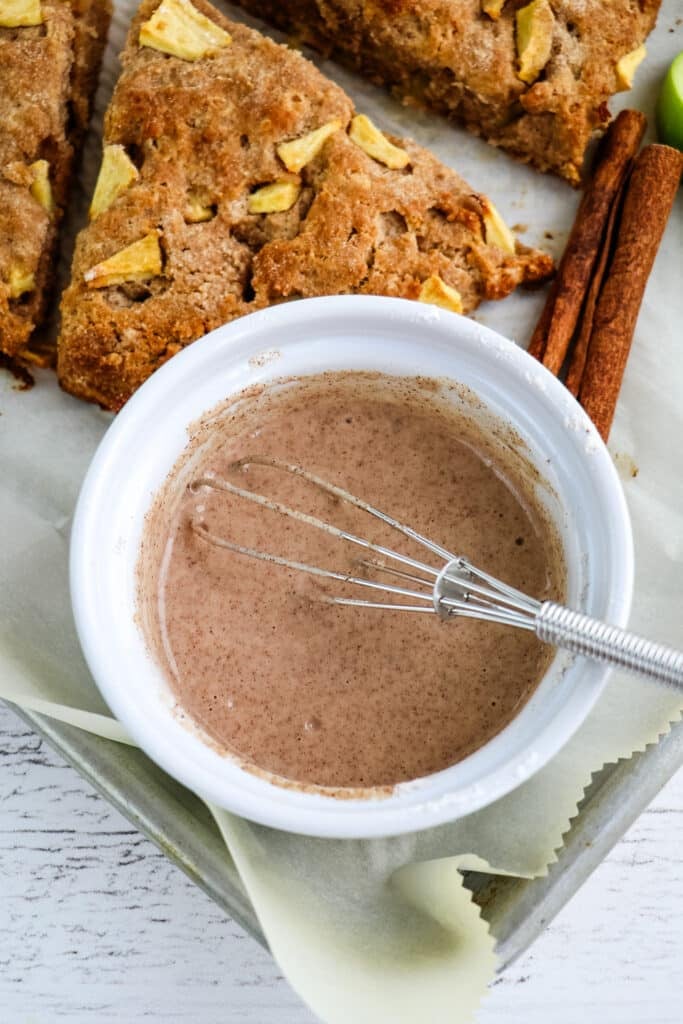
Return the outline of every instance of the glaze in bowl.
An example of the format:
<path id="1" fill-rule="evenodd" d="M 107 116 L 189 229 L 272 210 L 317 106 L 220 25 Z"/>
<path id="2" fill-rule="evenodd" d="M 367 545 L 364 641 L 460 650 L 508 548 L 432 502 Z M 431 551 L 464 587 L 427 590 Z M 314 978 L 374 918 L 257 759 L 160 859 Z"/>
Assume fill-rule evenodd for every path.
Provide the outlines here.
<path id="1" fill-rule="evenodd" d="M 516 345 L 467 318 L 407 300 L 353 296 L 302 300 L 267 309 L 225 325 L 183 351 L 153 375 L 124 407 L 105 436 L 86 475 L 78 502 L 71 536 L 71 593 L 77 629 L 88 664 L 108 705 L 141 748 L 170 774 L 210 802 L 258 822 L 292 832 L 329 837 L 373 837 L 416 831 L 464 816 L 507 794 L 550 760 L 586 718 L 605 684 L 609 668 L 558 652 L 530 700 L 506 728 L 468 758 L 438 773 L 396 785 L 389 795 L 344 799 L 277 784 L 241 767 L 236 760 L 219 752 L 179 719 L 163 672 L 150 653 L 136 617 L 136 569 L 145 517 L 154 496 L 187 444 L 190 425 L 217 405 L 251 385 L 332 370 L 367 370 L 389 374 L 441 378 L 462 385 L 476 396 L 473 415 L 509 426 L 540 476 L 536 492 L 556 525 L 567 569 L 567 604 L 624 627 L 629 614 L 633 581 L 632 537 L 624 496 L 610 456 L 589 420 L 560 382 Z"/>

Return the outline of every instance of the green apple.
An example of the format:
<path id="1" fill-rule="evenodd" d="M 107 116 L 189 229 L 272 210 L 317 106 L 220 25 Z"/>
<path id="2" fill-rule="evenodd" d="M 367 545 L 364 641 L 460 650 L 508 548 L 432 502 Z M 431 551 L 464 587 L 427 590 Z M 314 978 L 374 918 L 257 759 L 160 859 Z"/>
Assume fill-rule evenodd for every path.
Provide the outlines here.
<path id="1" fill-rule="evenodd" d="M 683 51 L 674 60 L 670 66 L 660 92 L 657 108 L 657 117 L 658 135 L 662 142 L 683 151 Z"/>

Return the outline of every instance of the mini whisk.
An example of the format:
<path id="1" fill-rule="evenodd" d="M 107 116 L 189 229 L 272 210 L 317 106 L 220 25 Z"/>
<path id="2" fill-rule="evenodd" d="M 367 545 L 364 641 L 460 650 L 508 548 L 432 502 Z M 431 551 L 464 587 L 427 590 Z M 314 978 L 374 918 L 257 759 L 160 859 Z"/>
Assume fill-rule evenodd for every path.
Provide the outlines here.
<path id="1" fill-rule="evenodd" d="M 242 488 L 223 478 L 209 474 L 193 481 L 189 488 L 195 493 L 205 487 L 241 498 L 364 549 L 376 557 L 359 562 L 361 566 L 396 582 L 376 580 L 346 572 L 330 570 L 238 544 L 210 532 L 199 512 L 192 518 L 192 528 L 205 541 L 234 552 L 303 573 L 365 588 L 401 600 L 387 601 L 326 595 L 320 599 L 333 604 L 434 614 L 442 618 L 469 617 L 533 631 L 541 641 L 675 687 L 683 688 L 683 654 L 549 600 L 541 603 L 472 565 L 464 556 L 458 556 L 347 491 L 297 466 L 275 458 L 255 455 L 237 460 L 230 468 L 235 471 L 252 465 L 269 467 L 297 477 L 341 501 L 359 509 L 407 537 L 444 561 L 440 568 L 372 542 L 325 521 L 260 494 Z"/>

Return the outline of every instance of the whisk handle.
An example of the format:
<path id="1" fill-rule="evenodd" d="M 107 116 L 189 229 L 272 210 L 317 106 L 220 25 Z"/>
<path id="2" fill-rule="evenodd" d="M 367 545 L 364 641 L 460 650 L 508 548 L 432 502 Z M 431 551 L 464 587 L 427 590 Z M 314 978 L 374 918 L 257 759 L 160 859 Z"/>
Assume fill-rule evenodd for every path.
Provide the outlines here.
<path id="1" fill-rule="evenodd" d="M 683 652 L 655 643 L 637 635 L 552 602 L 544 602 L 536 614 L 535 625 L 536 634 L 542 641 L 649 678 L 676 688 L 683 689 Z"/>

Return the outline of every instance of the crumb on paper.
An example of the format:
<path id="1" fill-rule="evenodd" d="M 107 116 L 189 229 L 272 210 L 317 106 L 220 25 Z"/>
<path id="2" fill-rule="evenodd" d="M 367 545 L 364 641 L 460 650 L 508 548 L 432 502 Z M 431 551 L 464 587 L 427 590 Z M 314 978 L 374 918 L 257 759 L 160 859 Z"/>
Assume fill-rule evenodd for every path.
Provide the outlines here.
<path id="1" fill-rule="evenodd" d="M 0 352 L 0 369 L 5 369 L 14 379 L 12 386 L 14 390 L 23 391 L 29 390 L 34 386 L 35 382 L 33 375 L 24 365 L 8 356 L 4 353 Z"/>
<path id="2" fill-rule="evenodd" d="M 639 468 L 632 456 L 627 453 L 621 452 L 615 452 L 613 455 L 613 460 L 620 475 L 625 478 L 636 478 L 639 473 Z"/>
<path id="3" fill-rule="evenodd" d="M 512 231 L 517 234 L 521 234 L 526 233 L 529 229 L 529 225 L 524 223 L 520 223 L 512 225 Z"/>

